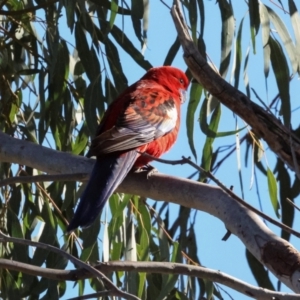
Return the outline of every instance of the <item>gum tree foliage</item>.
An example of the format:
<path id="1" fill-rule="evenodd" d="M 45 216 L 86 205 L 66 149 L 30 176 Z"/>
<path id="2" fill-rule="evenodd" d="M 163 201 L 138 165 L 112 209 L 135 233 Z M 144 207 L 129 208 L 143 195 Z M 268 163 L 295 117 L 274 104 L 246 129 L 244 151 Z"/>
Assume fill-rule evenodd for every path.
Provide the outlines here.
<path id="1" fill-rule="evenodd" d="M 5 134 L 57 150 L 83 156 L 87 153 L 90 136 L 94 136 L 97 125 L 109 103 L 128 86 L 128 80 L 122 67 L 121 53 L 127 53 L 133 63 L 146 71 L 152 67 L 151 61 L 144 60 L 143 51 L 147 44 L 149 9 L 150 1 L 144 0 L 121 1 L 115 0 L 70 1 L 66 0 L 32 1 L 5 0 L 0 3 L 0 129 Z M 95 263 L 102 260 L 125 260 L 151 262 L 182 262 L 201 265 L 197 249 L 198 242 L 191 208 L 181 207 L 176 221 L 169 221 L 170 203 L 156 204 L 151 208 L 143 197 L 127 194 L 115 194 L 110 198 L 109 207 L 112 217 L 100 224 L 100 218 L 87 230 L 77 230 L 73 236 L 63 235 L 71 218 L 82 188 L 74 181 L 53 181 L 49 182 L 11 183 L 1 187 L 0 231 L 9 236 L 43 243 L 60 248 L 84 262 Z M 290 96 L 290 91 L 299 73 L 300 19 L 295 1 L 266 1 L 250 0 L 244 4 L 244 18 L 235 18 L 236 1 L 218 0 L 215 4 L 214 18 L 219 19 L 220 27 L 215 29 L 220 34 L 219 49 L 220 64 L 214 63 L 220 75 L 232 83 L 234 87 L 244 90 L 249 97 L 281 120 L 287 127 L 292 124 L 295 134 L 300 134 L 296 114 L 290 112 L 298 106 Z M 217 127 L 222 120 L 222 107 L 216 98 L 212 97 L 198 82 L 193 81 L 190 88 L 186 124 L 189 147 L 194 156 L 203 168 L 217 175 L 223 164 L 236 150 L 236 144 L 226 147 L 215 146 L 216 138 L 236 134 L 238 130 L 224 132 Z M 193 299 L 199 296 L 221 298 L 223 294 L 218 285 L 208 280 L 182 275 L 116 271 L 107 275 L 118 286 L 130 293 L 144 299 Z M 239 142 L 244 144 L 246 150 L 241 158 L 248 162 L 248 167 L 260 172 L 266 177 L 274 212 L 283 223 L 292 227 L 296 208 L 287 203 L 286 198 L 293 200 L 299 195 L 299 182 L 296 175 L 290 172 L 281 160 L 269 151 L 268 155 L 273 156 L 274 165 L 265 164 L 261 159 L 265 152 L 262 140 L 249 131 L 239 133 Z M 67 289 L 66 280 L 48 278 L 6 268 L 0 268 L 0 297 L 4 299 L 54 299 L 64 296 Z M 66 257 L 49 250 L 11 242 L 0 244 L 0 257 L 34 266 L 57 270 L 72 269 Z M 209 1 L 184 0 L 182 4 L 191 35 L 201 54 L 209 53 L 204 36 L 205 31 L 214 32 L 214 28 L 206 28 Z M 265 100 L 255 92 L 256 82 L 248 79 L 247 72 L 249 56 L 256 53 L 264 58 L 257 62 L 257 68 L 264 71 L 266 92 L 273 99 Z M 0 162 L 0 180 L 20 176 L 29 176 L 43 174 L 31 166 Z M 260 286 L 270 289 L 274 289 L 268 275 L 251 255 L 247 253 L 250 268 Z M 92 277 L 88 280 L 78 279 L 75 287 L 80 295 L 84 294 L 88 285 L 97 292 L 105 290 L 103 282 Z M 180 43 L 177 38 L 166 53 L 161 53 L 161 61 L 170 66 L 180 50 Z M 274 78 L 278 89 L 278 96 L 268 90 L 268 77 Z M 174 26 L 168 10 L 162 0 L 159 7 L 165 11 L 165 20 Z M 192 179 L 208 183 L 207 178 L 197 172 Z M 282 23 L 281 16 L 288 13 L 290 20 L 288 26 Z M 245 32 L 250 46 L 245 48 L 242 39 Z M 126 21 L 126 28 L 116 25 L 116 20 Z M 289 241 L 291 235 L 282 231 L 281 237 Z M 201 148 L 195 142 L 200 134 L 203 141 Z M 262 44 L 256 41 L 262 38 Z"/>

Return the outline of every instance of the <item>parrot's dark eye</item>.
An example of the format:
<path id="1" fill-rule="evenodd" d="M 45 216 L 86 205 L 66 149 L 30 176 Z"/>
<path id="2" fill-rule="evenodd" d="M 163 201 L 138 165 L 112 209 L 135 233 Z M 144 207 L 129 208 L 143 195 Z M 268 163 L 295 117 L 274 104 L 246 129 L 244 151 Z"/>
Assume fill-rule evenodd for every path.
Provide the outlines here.
<path id="1" fill-rule="evenodd" d="M 181 77 L 179 80 L 182 85 L 184 82 L 184 81 Z"/>

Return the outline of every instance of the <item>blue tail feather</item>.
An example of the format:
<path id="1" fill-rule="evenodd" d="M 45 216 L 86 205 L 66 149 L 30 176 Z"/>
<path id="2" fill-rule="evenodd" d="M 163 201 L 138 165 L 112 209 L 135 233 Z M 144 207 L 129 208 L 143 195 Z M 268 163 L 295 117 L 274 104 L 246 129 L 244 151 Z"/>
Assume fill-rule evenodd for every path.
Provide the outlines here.
<path id="1" fill-rule="evenodd" d="M 78 227 L 86 227 L 90 226 L 100 213 L 109 197 L 113 194 L 114 191 L 123 180 L 131 169 L 137 157 L 137 152 L 133 150 L 121 155 L 114 154 L 101 158 L 97 158 L 96 162 L 94 166 L 88 183 L 80 199 L 79 205 L 77 207 L 73 218 L 67 228 L 68 232 L 72 231 Z"/>

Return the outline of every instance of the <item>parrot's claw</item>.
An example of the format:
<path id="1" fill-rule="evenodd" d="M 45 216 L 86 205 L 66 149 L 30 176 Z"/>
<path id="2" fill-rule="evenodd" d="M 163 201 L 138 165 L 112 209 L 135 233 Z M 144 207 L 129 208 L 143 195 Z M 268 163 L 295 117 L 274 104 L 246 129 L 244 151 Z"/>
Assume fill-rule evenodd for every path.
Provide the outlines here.
<path id="1" fill-rule="evenodd" d="M 156 168 L 149 164 L 145 165 L 144 166 L 139 168 L 134 171 L 138 173 L 141 172 L 147 172 L 147 179 L 149 179 L 153 174 L 158 173 L 158 170 Z"/>

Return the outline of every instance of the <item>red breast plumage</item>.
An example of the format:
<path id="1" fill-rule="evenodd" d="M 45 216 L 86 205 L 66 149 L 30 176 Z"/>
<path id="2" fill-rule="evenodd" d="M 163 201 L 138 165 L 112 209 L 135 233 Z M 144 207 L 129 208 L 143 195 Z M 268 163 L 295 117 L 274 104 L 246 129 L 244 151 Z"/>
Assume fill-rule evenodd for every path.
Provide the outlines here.
<path id="1" fill-rule="evenodd" d="M 96 137 L 92 140 L 89 155 L 97 157 L 90 179 L 82 195 L 74 216 L 67 229 L 71 231 L 80 226 L 85 227 L 89 226 L 99 214 L 107 200 L 132 168 L 138 168 L 148 164 L 151 158 L 140 153 L 145 153 L 158 158 L 172 147 L 177 138 L 180 122 L 180 105 L 184 100 L 184 93 L 188 86 L 189 82 L 185 74 L 179 69 L 167 66 L 150 69 L 141 79 L 128 88 L 110 105 L 101 121 L 97 131 Z"/>

